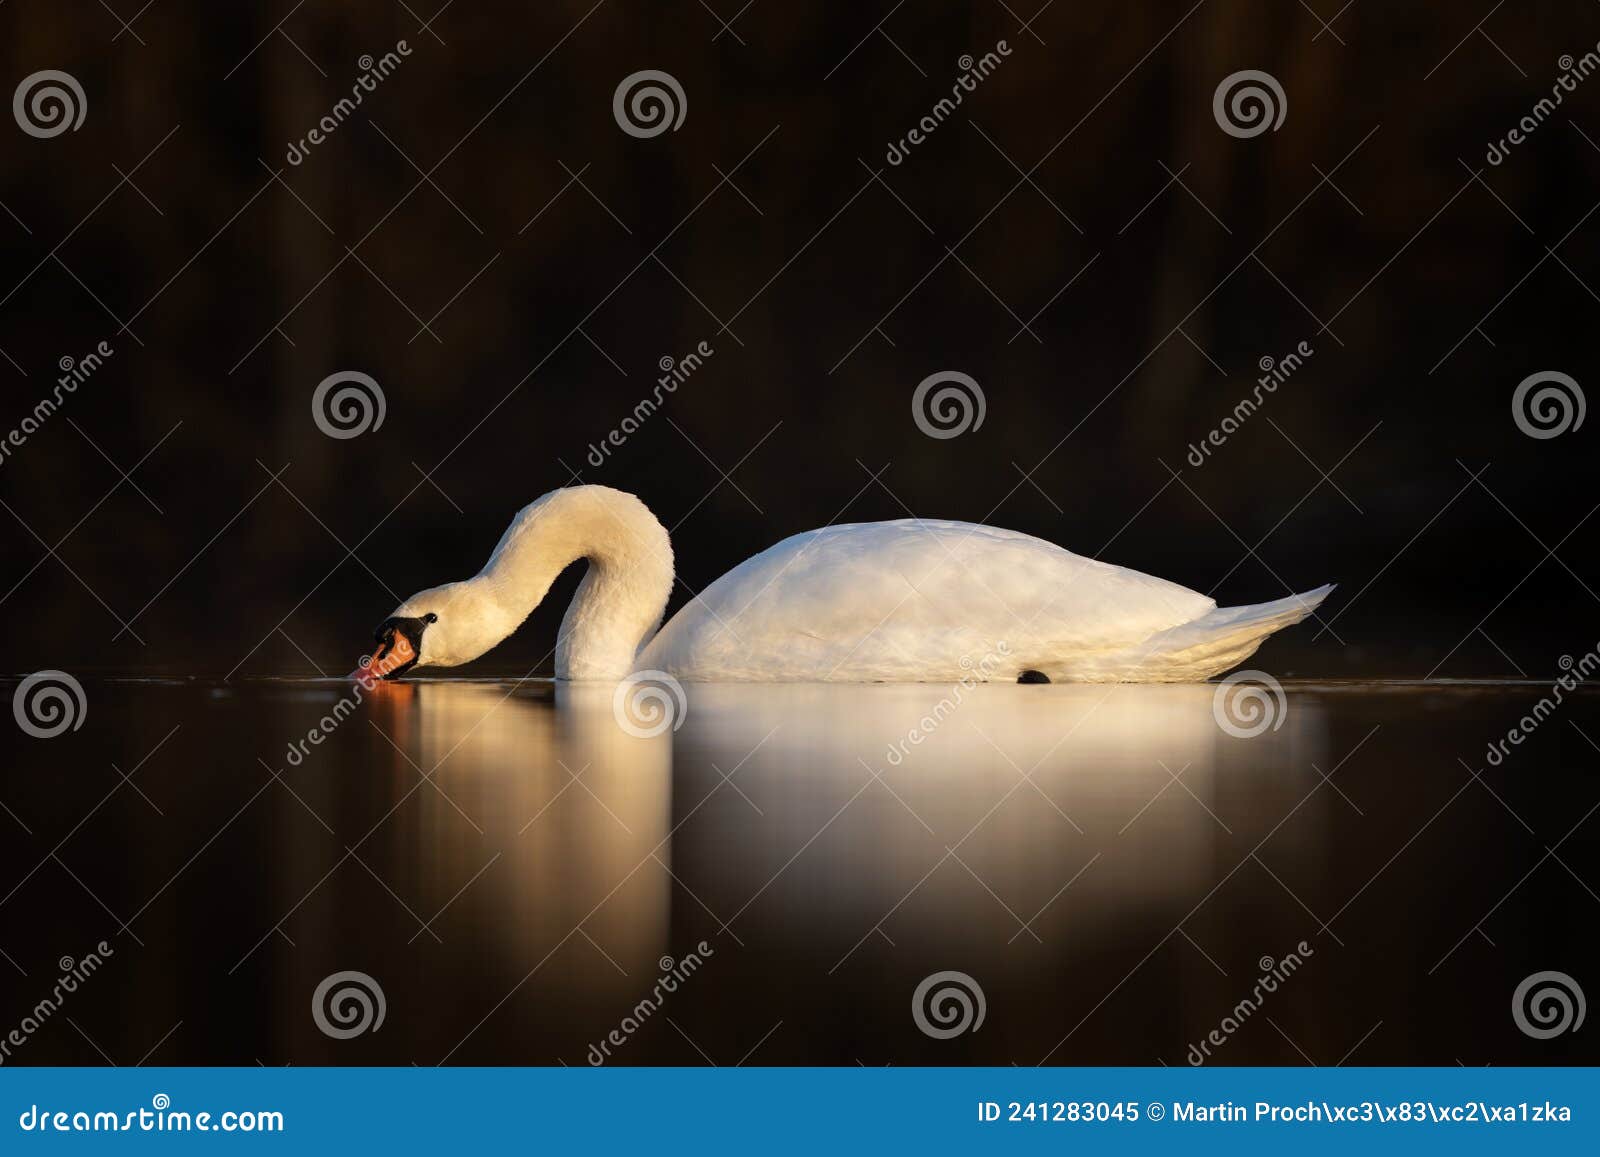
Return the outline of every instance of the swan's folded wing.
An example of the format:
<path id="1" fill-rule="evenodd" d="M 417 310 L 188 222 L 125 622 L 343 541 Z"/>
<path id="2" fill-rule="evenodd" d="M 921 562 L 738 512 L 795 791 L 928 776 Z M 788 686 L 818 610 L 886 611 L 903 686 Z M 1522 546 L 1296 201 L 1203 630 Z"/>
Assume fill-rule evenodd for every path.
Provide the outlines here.
<path id="1" fill-rule="evenodd" d="M 1029 535 L 972 524 L 927 520 L 831 526 L 789 538 L 727 573 L 678 613 L 641 655 L 641 666 L 658 666 L 692 678 L 878 679 L 955 677 L 998 647 L 1015 656 L 1121 648 L 1213 610 L 1215 602 L 1177 584 L 1078 556 Z"/>

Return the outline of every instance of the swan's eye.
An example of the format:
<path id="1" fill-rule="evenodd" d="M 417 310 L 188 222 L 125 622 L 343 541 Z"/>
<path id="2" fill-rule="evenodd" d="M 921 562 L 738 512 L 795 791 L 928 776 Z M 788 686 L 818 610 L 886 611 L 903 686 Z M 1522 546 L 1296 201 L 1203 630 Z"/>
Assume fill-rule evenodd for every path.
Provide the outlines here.
<path id="1" fill-rule="evenodd" d="M 437 614 L 429 612 L 422 616 L 423 622 L 431 624 L 437 622 L 438 618 Z"/>

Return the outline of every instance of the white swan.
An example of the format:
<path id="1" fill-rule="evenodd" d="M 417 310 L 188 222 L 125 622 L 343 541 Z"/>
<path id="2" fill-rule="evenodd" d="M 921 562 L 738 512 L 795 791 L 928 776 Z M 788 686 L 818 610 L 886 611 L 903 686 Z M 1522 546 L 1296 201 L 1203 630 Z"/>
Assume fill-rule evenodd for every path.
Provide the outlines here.
<path id="1" fill-rule="evenodd" d="M 619 680 L 636 671 L 664 671 L 683 681 L 958 681 L 962 679 L 1099 682 L 1191 681 L 1223 672 L 1249 656 L 1268 635 L 1311 614 L 1333 586 L 1272 602 L 1222 609 L 1203 594 L 1146 574 L 1081 557 L 1026 534 L 975 524 L 921 519 L 829 526 L 790 537 L 723 574 L 657 631 L 675 579 L 669 534 L 636 496 L 606 487 L 586 485 L 551 491 L 517 513 L 484 568 L 473 578 L 421 591 L 403 603 L 377 630 L 378 652 L 356 676 L 393 678 L 415 667 L 460 665 L 481 656 L 516 630 L 567 565 L 584 558 L 590 563 L 560 627 L 555 655 L 556 677 L 565 680 Z"/>

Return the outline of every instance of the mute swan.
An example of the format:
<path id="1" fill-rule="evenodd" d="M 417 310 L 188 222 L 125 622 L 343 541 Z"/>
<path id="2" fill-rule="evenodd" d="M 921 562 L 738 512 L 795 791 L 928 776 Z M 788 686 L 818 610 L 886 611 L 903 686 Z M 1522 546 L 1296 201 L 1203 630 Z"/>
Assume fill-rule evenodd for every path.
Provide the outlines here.
<path id="1" fill-rule="evenodd" d="M 636 671 L 662 671 L 685 681 L 933 682 L 965 679 L 1100 682 L 1173 682 L 1205 679 L 1240 663 L 1270 634 L 1309 615 L 1333 588 L 1329 585 L 1269 603 L 1221 609 L 1208 597 L 1157 577 L 1078 556 L 1035 537 L 983 525 L 918 519 L 830 526 L 789 537 L 722 575 L 657 631 L 674 582 L 673 556 L 668 533 L 637 497 L 608 487 L 584 485 L 549 492 L 517 513 L 484 568 L 473 578 L 420 591 L 377 628 L 378 652 L 353 677 L 392 679 L 418 666 L 456 666 L 480 657 L 515 631 L 569 563 L 585 558 L 590 565 L 561 623 L 554 657 L 557 679 L 617 681 Z"/>

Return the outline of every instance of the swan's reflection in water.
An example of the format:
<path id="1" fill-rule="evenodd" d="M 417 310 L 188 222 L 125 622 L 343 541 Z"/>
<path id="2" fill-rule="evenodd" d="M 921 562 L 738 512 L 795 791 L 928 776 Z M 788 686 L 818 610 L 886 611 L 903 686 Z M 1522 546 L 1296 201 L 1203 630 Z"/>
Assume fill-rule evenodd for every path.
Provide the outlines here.
<path id="1" fill-rule="evenodd" d="M 479 871 L 498 883 L 492 908 L 478 907 L 473 935 L 486 931 L 478 946 L 485 952 L 528 968 L 546 957 L 573 997 L 610 994 L 622 978 L 646 976 L 667 949 L 671 880 L 662 865 L 668 862 L 672 777 L 671 740 L 634 738 L 615 724 L 607 688 L 527 687 L 443 682 L 385 687 L 374 697 L 375 723 L 395 741 L 396 785 L 410 791 L 426 771 L 431 782 L 416 792 L 422 803 L 403 823 L 401 807 L 386 827 L 395 856 L 413 854 L 459 886 Z M 573 938 L 586 949 L 558 962 L 552 953 Z"/>
<path id="2" fill-rule="evenodd" d="M 1578 694 L 1505 765 L 1471 771 L 1543 692 L 1542 687 L 1292 684 L 1278 725 L 1243 740 L 1216 724 L 1214 686 L 689 686 L 681 728 L 643 739 L 619 726 L 610 688 L 434 681 L 384 687 L 343 712 L 344 682 L 89 681 L 90 720 L 76 737 L 12 747 L 0 799 L 30 830 L 1 843 L 0 947 L 28 971 L 10 989 L 20 1019 L 59 957 L 107 938 L 117 954 L 28 1045 L 27 1063 L 310 1064 L 581 1064 L 615 1030 L 614 1063 L 1179 1063 L 1250 994 L 1264 967 L 1305 942 L 1315 953 L 1214 1056 L 1218 1064 L 1592 1062 L 1586 1034 L 1536 1041 L 1514 1028 L 1505 1000 L 1528 974 L 1584 958 L 1600 847 L 1591 771 L 1600 697 Z M 937 1040 L 917 1029 L 909 1005 L 919 981 L 948 969 L 968 973 L 987 997 L 982 1030 Z M 388 1001 L 382 1030 L 339 1040 L 320 1032 L 309 1006 L 321 981 L 345 970 L 371 975 Z M 652 1007 L 656 983 L 695 953 L 703 966 Z"/>
<path id="3" fill-rule="evenodd" d="M 641 738 L 620 726 L 611 687 L 439 682 L 400 686 L 371 700 L 372 749 L 388 766 L 397 809 L 381 830 L 383 861 L 427 901 L 414 907 L 432 930 L 415 936 L 418 986 L 447 993 L 448 1014 L 410 1029 L 418 1060 L 576 1064 L 653 989 L 664 959 L 678 960 L 705 940 L 710 963 L 615 1052 L 620 1062 L 736 1060 L 780 1020 L 795 1026 L 765 1060 L 931 1059 L 904 1006 L 919 978 L 949 967 L 980 977 L 994 1009 L 990 1031 L 951 1048 L 967 1059 L 1034 1062 L 1128 967 L 1130 945 L 1151 946 L 1186 917 L 1274 822 L 1299 804 L 1331 763 L 1320 706 L 1292 695 L 1275 728 L 1242 740 L 1218 728 L 1212 686 L 690 686 L 678 730 Z M 1318 934 L 1318 922 L 1264 876 L 1251 881 L 1262 900 L 1241 924 L 1236 907 L 1199 912 L 1183 933 L 1205 943 L 1173 980 L 1172 999 L 1212 1005 L 1234 991 L 1221 976 Z M 1315 888 L 1329 792 L 1302 803 L 1292 839 L 1273 849 L 1271 872 Z M 1084 1026 L 1082 1043 L 1101 1050 L 1123 1030 L 1114 1022 Z M 1176 1030 L 1167 1046 L 1140 1045 L 1126 1060 L 1181 1057 Z"/>

